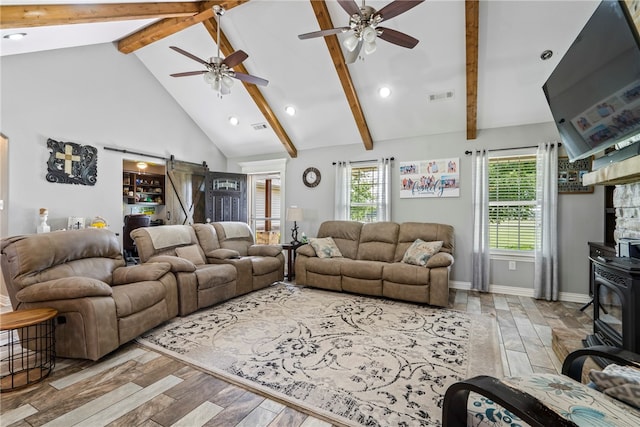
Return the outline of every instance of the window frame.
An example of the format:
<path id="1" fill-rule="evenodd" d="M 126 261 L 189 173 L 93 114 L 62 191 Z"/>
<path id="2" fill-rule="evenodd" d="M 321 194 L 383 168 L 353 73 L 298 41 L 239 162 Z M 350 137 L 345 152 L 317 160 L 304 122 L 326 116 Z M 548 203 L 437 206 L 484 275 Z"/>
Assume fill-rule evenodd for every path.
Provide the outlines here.
<path id="1" fill-rule="evenodd" d="M 535 147 L 526 149 L 506 150 L 506 152 L 489 156 L 489 174 L 491 169 L 491 163 L 501 160 L 506 161 L 520 159 L 529 159 L 533 161 L 534 165 L 534 174 L 537 167 L 537 161 Z M 493 259 L 502 258 L 506 259 L 513 258 L 527 259 L 535 257 L 535 249 L 514 249 L 496 248 L 490 247 L 490 254 Z M 529 201 L 517 200 L 519 201 L 505 201 L 501 203 L 494 201 L 489 201 L 489 208 L 495 206 L 531 206 L 535 211 L 537 203 L 534 184 L 534 198 Z M 533 223 L 535 235 L 535 222 Z M 534 246 L 535 244 L 535 237 L 534 238 Z"/>

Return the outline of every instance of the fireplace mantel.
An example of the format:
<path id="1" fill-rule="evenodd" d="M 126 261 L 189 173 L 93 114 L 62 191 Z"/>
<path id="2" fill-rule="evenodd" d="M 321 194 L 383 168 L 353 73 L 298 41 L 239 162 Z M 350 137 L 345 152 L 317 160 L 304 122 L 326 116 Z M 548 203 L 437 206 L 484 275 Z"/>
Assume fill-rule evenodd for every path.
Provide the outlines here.
<path id="1" fill-rule="evenodd" d="M 640 182 L 640 155 L 638 155 L 619 162 L 613 163 L 607 166 L 592 172 L 583 175 L 583 185 L 619 185 Z"/>

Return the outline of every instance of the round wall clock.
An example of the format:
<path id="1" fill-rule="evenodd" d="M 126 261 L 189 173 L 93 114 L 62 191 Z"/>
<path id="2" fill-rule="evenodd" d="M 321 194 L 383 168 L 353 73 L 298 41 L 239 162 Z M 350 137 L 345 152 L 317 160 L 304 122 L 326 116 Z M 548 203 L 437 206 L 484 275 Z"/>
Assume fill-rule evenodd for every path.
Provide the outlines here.
<path id="1" fill-rule="evenodd" d="M 312 167 L 308 167 L 304 172 L 302 177 L 304 184 L 308 187 L 312 188 L 316 186 L 320 183 L 321 177 L 320 171 L 316 168 Z"/>

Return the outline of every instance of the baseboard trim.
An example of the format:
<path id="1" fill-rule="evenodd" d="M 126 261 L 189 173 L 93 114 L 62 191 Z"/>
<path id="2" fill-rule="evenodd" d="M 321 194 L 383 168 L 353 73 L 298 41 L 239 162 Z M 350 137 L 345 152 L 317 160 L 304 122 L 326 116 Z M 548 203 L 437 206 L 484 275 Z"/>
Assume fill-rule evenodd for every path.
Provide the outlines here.
<path id="1" fill-rule="evenodd" d="M 489 293 L 496 293 L 509 295 L 529 297 L 533 298 L 534 292 L 532 288 L 524 288 L 500 285 L 490 285 Z M 591 301 L 591 296 L 584 294 L 565 292 L 559 292 L 559 301 L 580 303 L 585 304 Z M 454 281 L 450 281 L 450 288 L 461 290 L 471 290 L 471 282 Z"/>

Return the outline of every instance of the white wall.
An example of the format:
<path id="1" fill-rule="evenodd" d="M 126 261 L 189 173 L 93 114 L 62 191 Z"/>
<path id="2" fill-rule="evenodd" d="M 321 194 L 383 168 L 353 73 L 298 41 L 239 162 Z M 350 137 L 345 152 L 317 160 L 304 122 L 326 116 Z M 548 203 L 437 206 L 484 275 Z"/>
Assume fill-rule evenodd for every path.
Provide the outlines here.
<path id="1" fill-rule="evenodd" d="M 455 263 L 452 270 L 452 281 L 469 282 L 471 278 L 471 242 L 472 228 L 471 205 L 471 157 L 466 155 L 464 151 L 482 148 L 503 148 L 536 145 L 540 142 L 558 140 L 558 135 L 553 123 L 540 124 L 479 131 L 477 140 L 467 141 L 464 133 L 429 136 L 404 140 L 376 142 L 374 150 L 366 151 L 361 144 L 312 150 L 299 151 L 297 158 L 288 160 L 286 174 L 286 206 L 296 205 L 304 208 L 304 220 L 299 226 L 307 235 L 314 236 L 321 222 L 333 219 L 334 181 L 334 161 L 347 160 L 364 160 L 385 157 L 395 157 L 392 178 L 392 219 L 397 222 L 412 221 L 436 222 L 450 224 L 455 227 Z M 603 241 L 604 196 L 600 187 L 593 194 L 559 195 L 559 227 L 561 292 L 588 294 L 589 273 L 587 241 Z M 447 198 L 399 199 L 399 161 L 460 157 L 460 198 Z M 492 285 L 532 287 L 532 266 L 527 263 L 519 263 L 518 270 L 509 274 L 494 274 Z M 306 188 L 302 182 L 302 171 L 311 166 L 318 168 L 322 175 L 321 183 L 315 188 Z M 229 171 L 240 171 L 236 163 L 258 159 L 229 159 L 228 166 Z M 505 261 L 493 261 L 494 272 L 507 271 Z M 284 228 L 292 226 L 287 223 Z"/>
<path id="2" fill-rule="evenodd" d="M 212 171 L 226 168 L 226 159 L 134 55 L 122 55 L 112 44 L 99 45 L 1 57 L 1 92 L 0 131 L 9 138 L 9 154 L 8 235 L 34 233 L 38 222 L 38 208 L 44 207 L 49 209 L 49 223 L 53 229 L 65 227 L 67 216 L 93 217 L 99 215 L 106 218 L 113 232 L 122 232 L 122 159 L 138 157 L 105 150 L 105 146 L 167 157 L 173 154 L 176 159 L 198 163 L 206 161 Z M 48 138 L 98 147 L 97 184 L 93 186 L 51 183 L 45 179 L 49 154 L 46 144 Z"/>

